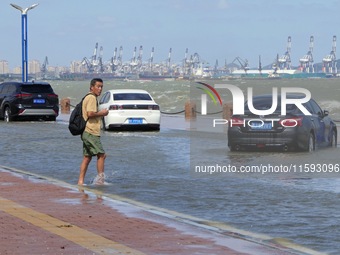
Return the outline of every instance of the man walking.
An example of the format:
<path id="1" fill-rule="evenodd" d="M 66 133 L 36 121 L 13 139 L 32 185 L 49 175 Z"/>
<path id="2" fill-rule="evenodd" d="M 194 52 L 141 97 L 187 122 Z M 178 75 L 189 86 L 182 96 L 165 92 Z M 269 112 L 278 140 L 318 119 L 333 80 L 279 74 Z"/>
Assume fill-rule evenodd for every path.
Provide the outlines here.
<path id="1" fill-rule="evenodd" d="M 83 144 L 83 159 L 80 168 L 80 172 L 79 176 L 78 185 L 84 185 L 84 181 L 87 170 L 93 156 L 97 156 L 97 167 L 98 179 L 96 184 L 104 184 L 104 164 L 106 155 L 100 140 L 100 133 L 101 121 L 102 117 L 107 116 L 109 111 L 105 109 L 98 111 L 98 104 L 97 97 L 101 94 L 103 87 L 103 80 L 99 78 L 95 78 L 91 80 L 90 87 L 90 91 L 84 99 L 83 101 L 82 108 L 83 116 L 85 120 L 88 120 L 84 131 L 81 137 Z"/>

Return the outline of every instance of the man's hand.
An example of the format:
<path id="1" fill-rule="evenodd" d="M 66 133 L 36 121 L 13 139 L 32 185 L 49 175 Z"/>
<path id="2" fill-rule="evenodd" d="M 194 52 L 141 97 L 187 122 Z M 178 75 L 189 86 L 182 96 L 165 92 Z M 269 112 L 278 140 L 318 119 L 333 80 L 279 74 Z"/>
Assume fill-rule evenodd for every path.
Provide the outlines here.
<path id="1" fill-rule="evenodd" d="M 107 109 L 103 109 L 97 112 L 88 112 L 88 117 L 91 118 L 98 117 L 107 116 L 109 112 L 109 110 Z"/>
<path id="2" fill-rule="evenodd" d="M 107 116 L 109 112 L 109 110 L 107 109 L 103 109 L 98 112 L 101 116 Z"/>

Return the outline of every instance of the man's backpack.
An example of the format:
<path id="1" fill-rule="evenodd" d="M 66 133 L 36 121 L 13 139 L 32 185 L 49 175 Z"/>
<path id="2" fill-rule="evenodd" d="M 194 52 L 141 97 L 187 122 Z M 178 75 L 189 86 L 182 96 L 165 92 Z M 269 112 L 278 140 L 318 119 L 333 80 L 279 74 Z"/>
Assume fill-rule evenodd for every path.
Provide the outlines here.
<path id="1" fill-rule="evenodd" d="M 87 95 L 83 97 L 83 98 L 76 106 L 72 112 L 70 116 L 69 122 L 69 126 L 68 127 L 72 135 L 76 136 L 78 135 L 82 135 L 85 129 L 87 121 L 83 118 L 82 109 L 82 105 L 83 101 Z"/>

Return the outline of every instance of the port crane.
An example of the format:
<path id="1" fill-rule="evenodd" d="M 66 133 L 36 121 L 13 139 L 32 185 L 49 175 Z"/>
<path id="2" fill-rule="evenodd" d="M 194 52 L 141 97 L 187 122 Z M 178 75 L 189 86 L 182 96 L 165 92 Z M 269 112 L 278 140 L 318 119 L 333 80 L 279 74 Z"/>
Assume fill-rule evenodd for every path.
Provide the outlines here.
<path id="1" fill-rule="evenodd" d="M 135 45 L 134 49 L 133 56 L 131 60 L 130 61 L 130 66 L 131 70 L 135 70 L 138 64 L 136 53 L 137 52 L 137 48 Z"/>
<path id="2" fill-rule="evenodd" d="M 284 55 L 283 55 L 277 59 L 278 67 L 280 69 L 290 70 L 291 68 L 291 55 L 290 57 L 291 51 L 291 36 L 288 36 L 287 45 L 287 49 Z"/>
<path id="3" fill-rule="evenodd" d="M 137 59 L 137 66 L 140 67 L 142 66 L 142 62 L 143 50 L 143 46 L 140 46 L 139 51 L 139 53 Z"/>
<path id="4" fill-rule="evenodd" d="M 183 60 L 183 65 L 182 69 L 184 70 L 184 75 L 188 75 L 190 76 L 200 71 L 202 71 L 202 67 L 201 63 L 200 56 L 198 53 L 194 53 L 192 56 L 191 54 L 189 59 L 188 56 L 188 49 L 187 47 L 185 53 L 185 57 Z"/>
<path id="5" fill-rule="evenodd" d="M 168 70 L 170 70 L 171 66 L 171 62 L 172 48 L 170 48 L 169 51 L 167 61 L 166 67 L 167 65 Z"/>
<path id="6" fill-rule="evenodd" d="M 218 64 L 218 59 L 216 59 L 213 71 L 213 75 L 216 76 L 218 75 L 219 69 L 218 71 L 219 62 Z"/>
<path id="7" fill-rule="evenodd" d="M 332 50 L 330 53 L 330 54 L 323 58 L 323 72 L 332 74 L 336 74 L 337 73 L 337 69 L 336 52 L 336 39 L 337 39 L 335 35 L 333 37 Z"/>
<path id="8" fill-rule="evenodd" d="M 96 66 L 98 64 L 97 59 L 98 45 L 98 41 L 95 46 L 94 52 L 91 58 L 91 62 L 92 66 Z"/>
<path id="9" fill-rule="evenodd" d="M 259 62 L 258 69 L 261 76 L 262 74 L 262 68 L 261 55 L 259 55 Z"/>
<path id="10" fill-rule="evenodd" d="M 121 45 L 119 49 L 119 54 L 117 60 L 117 62 L 115 62 L 116 66 L 117 66 L 121 68 L 123 64 L 123 48 Z"/>
<path id="11" fill-rule="evenodd" d="M 82 65 L 86 67 L 88 73 L 93 73 L 94 69 L 90 61 L 89 61 L 85 56 L 81 62 Z"/>
<path id="12" fill-rule="evenodd" d="M 47 70 L 48 72 L 47 67 L 48 63 L 49 65 L 48 61 L 48 57 L 46 56 L 44 61 L 41 67 L 41 74 L 43 79 L 46 79 L 47 77 Z"/>
<path id="13" fill-rule="evenodd" d="M 190 56 L 190 69 L 191 69 L 190 73 L 194 75 L 202 75 L 203 70 L 202 69 L 201 59 L 199 54 L 195 52 L 194 54 Z"/>
<path id="14" fill-rule="evenodd" d="M 88 73 L 93 73 L 96 69 L 98 65 L 97 55 L 98 49 L 98 41 L 95 46 L 94 52 L 90 61 L 88 58 L 84 57 L 81 63 L 84 67 L 85 65 Z"/>
<path id="15" fill-rule="evenodd" d="M 198 53 L 194 53 L 192 57 L 191 56 L 193 67 L 194 68 L 198 68 L 200 67 L 200 63 L 201 63 L 200 57 Z"/>
<path id="16" fill-rule="evenodd" d="M 98 63 L 96 72 L 99 73 L 103 73 L 105 70 L 103 62 L 103 48 L 101 45 L 98 58 L 97 63 L 98 61 Z"/>
<path id="17" fill-rule="evenodd" d="M 274 70 L 273 74 L 277 74 L 279 64 L 278 60 L 279 58 L 279 54 L 277 54 L 277 55 L 274 61 L 273 60 L 272 69 Z"/>
<path id="18" fill-rule="evenodd" d="M 111 56 L 111 60 L 109 65 L 110 69 L 109 67 L 111 73 L 115 72 L 117 69 L 117 47 L 115 47 L 114 53 L 112 58 Z"/>
<path id="19" fill-rule="evenodd" d="M 241 67 L 245 72 L 246 74 L 249 69 L 250 69 L 249 66 L 248 61 L 247 59 L 243 60 L 242 58 L 238 57 L 236 57 L 232 62 L 232 64 L 235 63 L 236 60 L 240 65 Z"/>
<path id="20" fill-rule="evenodd" d="M 154 47 L 152 47 L 151 54 L 149 61 L 149 68 L 152 73 L 153 67 L 154 53 Z"/>
<path id="21" fill-rule="evenodd" d="M 111 56 L 111 60 L 109 64 L 109 69 L 111 73 L 115 72 L 121 69 L 122 65 L 122 60 L 123 48 L 124 47 L 120 46 L 119 51 L 118 57 L 117 54 L 117 47 L 115 47 L 114 53 L 112 58 Z"/>
<path id="22" fill-rule="evenodd" d="M 182 62 L 182 67 L 184 75 L 190 75 L 190 64 L 188 58 L 188 48 L 186 48 L 185 54 L 184 58 Z"/>
<path id="23" fill-rule="evenodd" d="M 310 36 L 310 39 L 309 50 L 306 55 L 305 55 L 299 60 L 300 64 L 300 69 L 302 72 L 309 73 L 314 73 L 314 64 L 313 56 L 314 40 L 314 36 Z"/>
<path id="24" fill-rule="evenodd" d="M 230 72 L 230 70 L 228 70 L 228 69 L 227 59 L 225 59 L 224 63 L 223 72 L 228 72 L 229 71 Z"/>
<path id="25" fill-rule="evenodd" d="M 166 62 L 161 64 L 163 65 L 160 65 L 159 70 L 160 75 L 162 75 L 166 74 L 171 73 L 171 62 L 172 48 L 170 48 L 168 54 L 168 58 L 164 61 Z"/>

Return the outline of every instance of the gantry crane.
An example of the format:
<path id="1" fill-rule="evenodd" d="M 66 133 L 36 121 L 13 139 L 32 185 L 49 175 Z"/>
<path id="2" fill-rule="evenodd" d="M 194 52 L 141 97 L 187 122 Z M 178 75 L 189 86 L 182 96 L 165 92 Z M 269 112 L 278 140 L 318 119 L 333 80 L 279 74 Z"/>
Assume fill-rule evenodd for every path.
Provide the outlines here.
<path id="1" fill-rule="evenodd" d="M 258 69 L 261 76 L 262 74 L 262 68 L 261 55 L 259 55 L 259 60 Z"/>
<path id="2" fill-rule="evenodd" d="M 96 66 L 98 64 L 97 61 L 97 57 L 98 45 L 98 41 L 95 46 L 94 52 L 91 58 L 91 62 L 92 66 Z"/>
<path id="3" fill-rule="evenodd" d="M 132 70 L 136 68 L 138 64 L 136 54 L 137 48 L 135 45 L 134 49 L 133 56 L 130 62 L 130 66 Z"/>
<path id="4" fill-rule="evenodd" d="M 98 62 L 97 60 L 98 63 L 96 72 L 99 73 L 103 73 L 105 71 L 103 61 L 103 48 L 101 45 L 98 58 Z"/>
<path id="5" fill-rule="evenodd" d="M 290 70 L 291 68 L 291 55 L 290 57 L 291 51 L 291 36 L 288 36 L 287 47 L 287 49 L 284 55 L 283 55 L 277 59 L 278 67 L 279 69 Z"/>
<path id="6" fill-rule="evenodd" d="M 117 60 L 117 64 L 118 66 L 122 66 L 123 62 L 122 57 L 123 59 L 123 48 L 124 47 L 120 46 L 119 53 Z"/>
<path id="7" fill-rule="evenodd" d="M 310 73 L 314 73 L 314 66 L 313 61 L 314 63 L 313 56 L 312 52 L 313 54 L 314 41 L 314 37 L 312 36 L 310 36 L 310 41 L 309 50 L 306 55 L 305 55 L 299 60 L 300 64 L 300 70 L 303 72 Z"/>
<path id="8" fill-rule="evenodd" d="M 171 66 L 171 62 L 172 48 L 170 48 L 169 51 L 167 61 L 166 67 L 167 65 L 168 70 L 170 70 Z"/>
<path id="9" fill-rule="evenodd" d="M 111 73 L 115 72 L 117 69 L 117 47 L 115 47 L 114 53 L 112 58 L 111 56 L 111 60 L 109 65 L 111 67 L 109 68 Z"/>
<path id="10" fill-rule="evenodd" d="M 85 57 L 83 58 L 82 62 L 81 62 L 83 66 L 86 66 L 88 74 L 89 73 L 93 73 L 98 65 L 97 55 L 98 47 L 98 41 L 95 46 L 94 52 L 92 56 L 91 55 L 91 60 L 90 60 Z"/>
<path id="11" fill-rule="evenodd" d="M 248 60 L 246 59 L 244 60 L 239 57 L 237 57 L 231 62 L 234 63 L 235 63 L 236 60 L 240 65 L 241 67 L 245 72 L 246 74 L 249 69 L 250 69 L 249 67 Z"/>
<path id="12" fill-rule="evenodd" d="M 154 47 L 152 47 L 151 54 L 149 61 L 149 68 L 152 73 L 153 67 L 154 53 Z"/>
<path id="13" fill-rule="evenodd" d="M 137 59 L 137 65 L 139 68 L 142 64 L 143 49 L 143 46 L 140 46 L 139 51 L 139 53 Z"/>
<path id="14" fill-rule="evenodd" d="M 188 75 L 192 74 L 189 72 L 191 71 L 190 68 L 190 64 L 188 58 L 188 48 L 186 48 L 184 59 L 183 58 L 182 65 L 183 73 L 184 75 Z"/>
<path id="15" fill-rule="evenodd" d="M 85 57 L 84 57 L 81 63 L 82 65 L 86 67 L 88 73 L 92 73 L 94 70 L 92 65 L 90 61 Z"/>
<path id="16" fill-rule="evenodd" d="M 47 70 L 48 72 L 47 67 L 48 63 L 49 65 L 48 61 L 48 57 L 46 56 L 44 61 L 41 67 L 41 74 L 43 79 L 46 79 L 47 77 Z"/>
<path id="17" fill-rule="evenodd" d="M 219 66 L 218 59 L 216 59 L 213 71 L 213 75 L 216 76 L 217 76 L 219 70 L 218 69 Z"/>
<path id="18" fill-rule="evenodd" d="M 323 58 L 323 72 L 332 74 L 336 74 L 337 73 L 337 69 L 336 52 L 336 36 L 334 35 L 333 37 L 332 50 L 330 53 L 330 54 Z"/>

